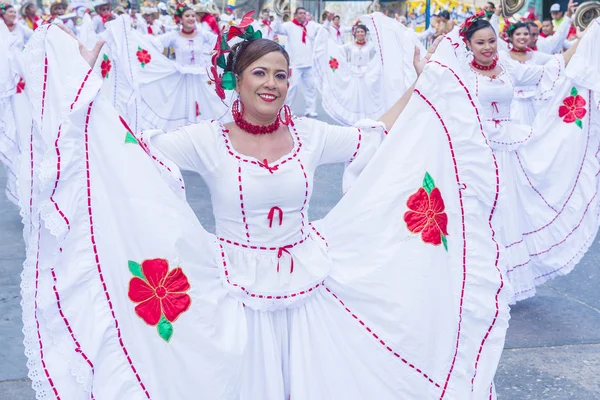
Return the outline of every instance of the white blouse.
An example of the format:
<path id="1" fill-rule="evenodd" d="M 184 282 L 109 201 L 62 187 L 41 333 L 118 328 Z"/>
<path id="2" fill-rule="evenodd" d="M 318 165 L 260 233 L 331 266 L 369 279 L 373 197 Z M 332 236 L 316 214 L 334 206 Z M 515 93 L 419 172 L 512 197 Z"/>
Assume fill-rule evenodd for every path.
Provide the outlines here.
<path id="1" fill-rule="evenodd" d="M 208 33 L 203 30 L 196 30 L 196 36 L 189 38 L 181 36 L 179 31 L 173 31 L 158 37 L 164 47 L 173 47 L 175 51 L 177 65 L 190 66 L 210 67 L 210 54 L 214 47 L 215 41 L 215 36 Z"/>

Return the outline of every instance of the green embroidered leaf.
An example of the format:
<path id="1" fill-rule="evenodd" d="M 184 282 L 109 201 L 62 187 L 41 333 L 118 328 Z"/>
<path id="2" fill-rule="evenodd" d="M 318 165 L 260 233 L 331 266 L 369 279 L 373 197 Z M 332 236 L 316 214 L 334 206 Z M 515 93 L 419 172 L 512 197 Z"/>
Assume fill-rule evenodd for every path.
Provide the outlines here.
<path id="1" fill-rule="evenodd" d="M 448 245 L 446 237 L 444 234 L 441 234 L 441 236 L 442 244 L 443 244 L 446 251 L 448 251 Z"/>
<path id="2" fill-rule="evenodd" d="M 578 95 L 578 91 L 576 87 L 573 87 L 571 91 L 571 95 L 573 96 L 577 96 Z"/>
<path id="3" fill-rule="evenodd" d="M 161 338 L 167 342 L 169 342 L 173 334 L 173 327 L 171 323 L 166 319 L 164 315 L 162 315 L 160 320 L 157 326 L 158 333 Z"/>
<path id="4" fill-rule="evenodd" d="M 136 138 L 128 131 L 126 134 L 125 140 L 125 144 L 126 143 L 138 144 L 138 142 Z"/>
<path id="5" fill-rule="evenodd" d="M 144 68 L 146 64 L 143 62 L 142 61 L 141 66 Z"/>
<path id="6" fill-rule="evenodd" d="M 427 171 L 424 177 L 422 185 L 425 190 L 426 190 L 429 195 L 433 189 L 434 187 L 435 189 L 435 184 L 433 179 L 429 173 Z"/>
<path id="7" fill-rule="evenodd" d="M 139 45 L 138 47 L 138 51 L 142 51 L 142 49 Z"/>
<path id="8" fill-rule="evenodd" d="M 142 279 L 146 282 L 146 279 L 142 271 L 141 265 L 138 263 L 134 261 L 129 260 L 128 262 L 128 266 L 130 271 L 133 275 Z"/>
<path id="9" fill-rule="evenodd" d="M 105 54 L 103 54 L 103 60 L 106 60 L 104 61 L 108 60 L 108 56 Z"/>
<path id="10" fill-rule="evenodd" d="M 575 124 L 580 128 L 583 129 L 583 127 L 582 120 L 578 118 L 575 120 Z"/>

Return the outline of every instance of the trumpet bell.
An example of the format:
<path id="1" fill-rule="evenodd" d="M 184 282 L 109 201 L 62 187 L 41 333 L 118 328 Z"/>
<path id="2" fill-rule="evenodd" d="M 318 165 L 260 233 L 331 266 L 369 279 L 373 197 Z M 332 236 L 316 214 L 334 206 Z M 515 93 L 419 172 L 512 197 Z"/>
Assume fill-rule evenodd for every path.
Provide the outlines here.
<path id="1" fill-rule="evenodd" d="M 525 0 L 502 0 L 502 12 L 504 16 L 504 17 L 508 18 L 512 16 L 522 9 L 525 4 Z"/>
<path id="2" fill-rule="evenodd" d="M 587 1 L 579 6 L 574 14 L 573 19 L 575 25 L 582 30 L 585 30 L 591 22 L 592 23 L 596 18 L 600 17 L 600 1 Z"/>

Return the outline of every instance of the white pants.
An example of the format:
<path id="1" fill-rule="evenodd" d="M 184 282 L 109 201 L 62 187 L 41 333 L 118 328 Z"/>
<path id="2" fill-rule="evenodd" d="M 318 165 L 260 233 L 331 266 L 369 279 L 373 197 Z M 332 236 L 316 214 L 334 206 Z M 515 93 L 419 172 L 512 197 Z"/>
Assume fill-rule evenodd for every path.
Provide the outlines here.
<path id="1" fill-rule="evenodd" d="M 292 71 L 290 83 L 290 88 L 288 92 L 286 103 L 291 106 L 295 98 L 300 86 L 302 87 L 305 99 L 305 114 L 312 113 L 316 113 L 316 101 L 317 93 L 314 76 L 313 67 L 295 67 L 291 66 Z"/>

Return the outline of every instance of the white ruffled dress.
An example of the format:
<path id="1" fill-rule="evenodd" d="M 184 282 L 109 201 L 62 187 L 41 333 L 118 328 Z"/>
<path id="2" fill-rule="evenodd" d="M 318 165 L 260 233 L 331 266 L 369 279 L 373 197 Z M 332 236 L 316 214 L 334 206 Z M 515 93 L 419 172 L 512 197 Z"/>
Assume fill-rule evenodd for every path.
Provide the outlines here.
<path id="1" fill-rule="evenodd" d="M 362 46 L 352 43 L 341 45 L 333 30 L 325 29 L 320 30 L 315 41 L 313 57 L 318 89 L 321 93 L 323 108 L 334 120 L 343 125 L 351 125 L 364 118 L 377 119 L 398 100 L 414 82 L 417 76 L 413 64 L 415 45 L 422 49 L 421 55 L 426 54 L 413 31 L 408 29 L 393 19 L 378 12 L 360 17 L 360 23 L 366 25 L 369 31 L 367 43 Z"/>
<path id="2" fill-rule="evenodd" d="M 493 399 L 493 377 L 502 351 L 508 318 L 506 286 L 499 269 L 499 250 L 490 221 L 499 189 L 492 152 L 476 120 L 477 112 L 452 72 L 433 63 L 426 69 L 407 108 L 388 136 L 380 123 L 365 120 L 345 129 L 309 119 L 295 119 L 289 128 L 295 147 L 277 161 L 258 160 L 236 152 L 220 122 L 200 122 L 167 134 L 150 130 L 138 136 L 129 129 L 106 98 L 96 95 L 103 82 L 79 57 L 77 45 L 55 26 L 39 30 L 27 52 L 28 65 L 35 66 L 47 58 L 48 68 L 30 71 L 30 92 L 36 124 L 34 141 L 44 145 L 45 170 L 37 172 L 32 198 L 31 230 L 26 229 L 28 252 L 22 282 L 25 343 L 31 379 L 39 397 L 60 395 L 64 399 L 188 399 L 231 400 L 336 399 Z M 343 198 L 320 222 L 307 220 L 315 169 L 321 164 L 347 161 Z M 217 228 L 214 236 L 203 229 L 186 200 L 179 167 L 199 173 L 209 186 Z M 458 62 L 447 42 L 438 51 L 443 64 L 458 69 Z M 42 115 L 40 99 L 69 99 L 68 105 L 46 100 Z M 66 85 L 57 84 L 66 71 L 74 78 Z"/>

